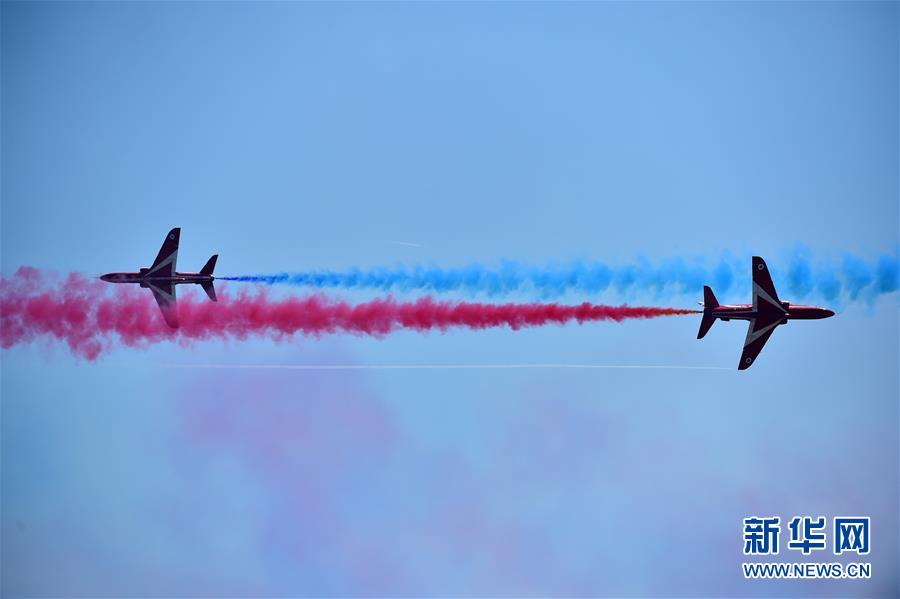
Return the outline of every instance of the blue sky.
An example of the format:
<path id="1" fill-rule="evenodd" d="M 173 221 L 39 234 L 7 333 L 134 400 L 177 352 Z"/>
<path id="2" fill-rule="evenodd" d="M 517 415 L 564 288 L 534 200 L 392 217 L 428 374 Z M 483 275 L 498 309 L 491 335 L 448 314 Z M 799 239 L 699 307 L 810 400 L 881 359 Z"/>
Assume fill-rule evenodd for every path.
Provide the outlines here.
<path id="1" fill-rule="evenodd" d="M 193 271 L 219 251 L 219 274 L 394 265 L 586 259 L 609 261 L 760 254 L 777 270 L 798 243 L 823 257 L 896 255 L 898 241 L 898 4 L 854 3 L 436 3 L 2 3 L 2 273 L 24 266 L 94 274 L 148 265 L 170 227 L 183 227 L 179 267 Z M 381 340 L 339 336 L 277 344 L 259 341 L 117 350 L 90 364 L 46 343 L 2 351 L 2 594 L 19 596 L 328 595 L 839 595 L 896 596 L 898 589 L 898 312 L 896 294 L 840 306 L 838 318 L 780 328 L 751 371 L 603 370 L 352 371 L 324 372 L 180 369 L 191 364 L 357 364 L 565 363 L 735 366 L 745 332 L 742 323 L 718 323 L 702 342 L 695 341 L 697 319 L 438 334 L 401 333 Z M 873 580 L 790 584 L 746 582 L 740 577 L 740 520 L 756 513 L 873 516 Z M 630 301 L 611 293 L 576 301 Z M 688 307 L 699 297 L 666 298 Z"/>

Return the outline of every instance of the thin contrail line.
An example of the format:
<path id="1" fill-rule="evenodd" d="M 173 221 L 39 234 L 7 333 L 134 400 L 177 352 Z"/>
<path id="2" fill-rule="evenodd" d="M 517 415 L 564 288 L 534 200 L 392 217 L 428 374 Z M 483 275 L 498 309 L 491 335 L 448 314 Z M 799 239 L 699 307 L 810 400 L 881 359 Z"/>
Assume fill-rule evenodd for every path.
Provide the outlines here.
<path id="1" fill-rule="evenodd" d="M 647 369 L 670 370 L 733 370 L 732 368 L 709 366 L 649 365 L 610 365 L 588 364 L 539 364 L 425 364 L 371 365 L 312 365 L 290 364 L 169 364 L 164 366 L 173 368 L 190 369 L 213 369 L 284 370 L 453 370 L 476 369 Z"/>
<path id="2" fill-rule="evenodd" d="M 395 240 L 392 240 L 388 243 L 409 247 L 419 248 L 423 248 L 426 246 L 416 243 L 412 242 Z"/>

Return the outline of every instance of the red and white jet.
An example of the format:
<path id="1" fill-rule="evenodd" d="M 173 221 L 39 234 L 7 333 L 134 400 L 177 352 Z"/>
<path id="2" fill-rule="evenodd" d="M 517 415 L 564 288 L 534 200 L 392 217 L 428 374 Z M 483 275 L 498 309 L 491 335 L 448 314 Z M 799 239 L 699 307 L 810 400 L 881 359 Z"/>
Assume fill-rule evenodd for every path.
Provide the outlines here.
<path id="1" fill-rule="evenodd" d="M 176 301 L 176 285 L 189 283 L 201 285 L 211 301 L 216 301 L 213 273 L 218 255 L 213 255 L 198 273 L 184 273 L 175 271 L 180 237 L 180 228 L 174 228 L 168 233 L 156 258 L 150 268 L 142 268 L 137 272 L 122 272 L 103 274 L 100 279 L 113 283 L 134 283 L 151 290 L 168 325 L 173 328 L 179 328 Z"/>
<path id="2" fill-rule="evenodd" d="M 703 314 L 697 339 L 703 338 L 717 319 L 728 321 L 732 319 L 749 320 L 749 326 L 738 368 L 744 370 L 750 367 L 777 326 L 784 324 L 789 320 L 810 320 L 827 318 L 835 315 L 832 310 L 814 306 L 796 305 L 779 300 L 765 261 L 761 257 L 756 256 L 752 257 L 752 278 L 753 282 L 752 305 L 720 305 L 710 287 L 704 286 Z"/>

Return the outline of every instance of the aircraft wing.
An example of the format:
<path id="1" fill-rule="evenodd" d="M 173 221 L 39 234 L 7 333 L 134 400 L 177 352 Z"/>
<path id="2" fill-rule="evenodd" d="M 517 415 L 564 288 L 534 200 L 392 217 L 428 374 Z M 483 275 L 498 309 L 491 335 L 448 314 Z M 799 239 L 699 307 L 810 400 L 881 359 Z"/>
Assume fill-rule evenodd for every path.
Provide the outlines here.
<path id="1" fill-rule="evenodd" d="M 176 266 L 177 256 L 180 238 L 180 228 L 173 228 L 167 235 L 162 245 L 156 258 L 147 273 L 158 277 L 173 276 L 176 270 Z"/>
<path id="2" fill-rule="evenodd" d="M 786 312 L 779 299 L 770 275 L 769 270 L 764 260 L 758 256 L 752 257 L 752 274 L 753 288 L 752 299 L 754 311 L 776 311 L 782 314 Z"/>
<path id="3" fill-rule="evenodd" d="M 781 322 L 781 315 L 776 318 L 759 317 L 750 321 L 747 335 L 738 368 L 740 370 L 744 370 L 750 367 L 760 353 L 763 347 L 775 329 Z"/>
<path id="4" fill-rule="evenodd" d="M 175 285 L 170 282 L 153 281 L 148 284 L 158 304 L 166 323 L 173 328 L 179 328 L 176 298 Z"/>

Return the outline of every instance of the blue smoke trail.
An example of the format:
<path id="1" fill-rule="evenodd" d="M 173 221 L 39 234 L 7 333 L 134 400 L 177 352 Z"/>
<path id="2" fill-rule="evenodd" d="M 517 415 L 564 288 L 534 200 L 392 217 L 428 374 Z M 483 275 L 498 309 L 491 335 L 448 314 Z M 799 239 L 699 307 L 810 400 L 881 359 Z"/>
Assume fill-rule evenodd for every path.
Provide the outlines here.
<path id="1" fill-rule="evenodd" d="M 622 294 L 649 293 L 658 296 L 700 296 L 703 285 L 710 285 L 720 297 L 749 292 L 750 258 L 727 257 L 713 263 L 676 258 L 653 263 L 643 258 L 630 265 L 612 265 L 595 261 L 578 261 L 540 266 L 505 260 L 494 268 L 476 264 L 454 268 L 422 267 L 424 266 L 303 272 L 221 277 L 226 280 L 273 284 L 286 284 L 319 288 L 368 289 L 383 291 L 463 292 L 497 295 L 530 290 L 545 296 L 558 296 L 568 292 L 592 294 L 611 292 Z M 783 269 L 775 259 L 769 262 L 776 285 L 785 297 L 795 300 L 813 297 L 826 300 L 869 299 L 898 290 L 898 256 L 882 255 L 874 261 L 866 261 L 851 255 L 844 255 L 841 263 L 815 262 L 805 248 L 797 247 Z"/>

